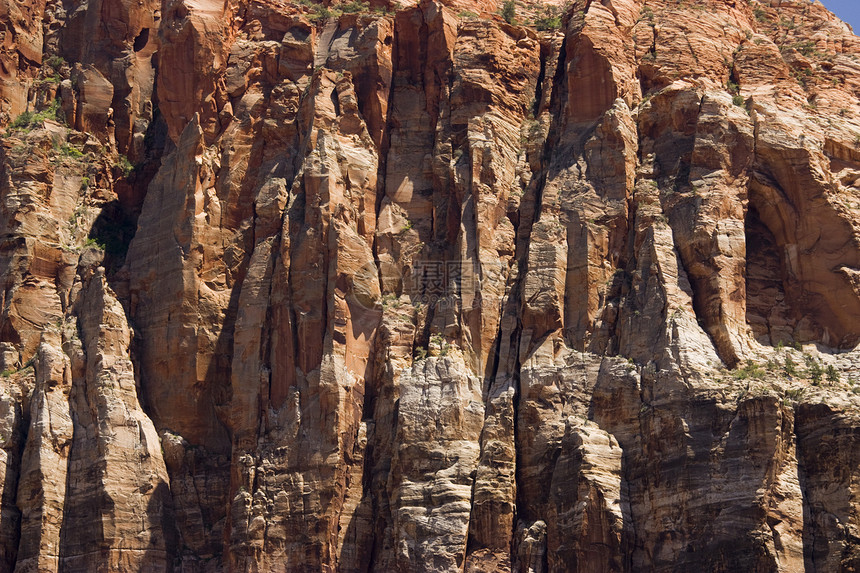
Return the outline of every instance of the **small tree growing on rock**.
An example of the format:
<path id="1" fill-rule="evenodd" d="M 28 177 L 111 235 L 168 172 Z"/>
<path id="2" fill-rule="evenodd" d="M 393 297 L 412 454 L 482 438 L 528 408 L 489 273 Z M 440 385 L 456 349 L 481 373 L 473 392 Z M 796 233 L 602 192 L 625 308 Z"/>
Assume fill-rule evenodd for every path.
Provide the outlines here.
<path id="1" fill-rule="evenodd" d="M 505 20 L 508 24 L 515 24 L 516 8 L 515 4 L 515 0 L 505 0 L 502 6 L 501 15 Z"/>
<path id="2" fill-rule="evenodd" d="M 543 10 L 543 14 L 535 19 L 535 26 L 538 30 L 543 31 L 558 30 L 561 26 L 561 17 L 560 10 L 555 6 L 545 6 Z"/>

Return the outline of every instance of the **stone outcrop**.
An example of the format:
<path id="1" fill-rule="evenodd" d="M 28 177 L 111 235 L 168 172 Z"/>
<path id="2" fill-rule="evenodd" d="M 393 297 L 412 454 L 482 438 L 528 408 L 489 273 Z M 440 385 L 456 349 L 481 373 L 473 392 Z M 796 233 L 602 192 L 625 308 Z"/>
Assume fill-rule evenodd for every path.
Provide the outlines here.
<path id="1" fill-rule="evenodd" d="M 850 572 L 860 568 L 860 490 L 860 150 L 860 39 L 819 4 L 798 0 L 677 2 L 673 0 L 574 0 L 559 21 L 530 21 L 553 11 L 530 1 L 518 6 L 517 22 L 505 22 L 491 1 L 348 4 L 91 0 L 77 4 L 19 2 L 0 10 L 0 125 L 0 385 L 0 570 L 20 572 L 516 572 L 761 571 Z"/>

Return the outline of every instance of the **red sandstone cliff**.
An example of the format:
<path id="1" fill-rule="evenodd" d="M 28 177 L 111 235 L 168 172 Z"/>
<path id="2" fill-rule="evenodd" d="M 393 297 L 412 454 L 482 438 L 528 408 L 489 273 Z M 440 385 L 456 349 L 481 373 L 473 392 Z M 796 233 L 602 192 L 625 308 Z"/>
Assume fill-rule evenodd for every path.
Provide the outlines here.
<path id="1" fill-rule="evenodd" d="M 0 393 L 0 571 L 31 572 L 645 572 L 849 572 L 860 570 L 860 259 L 860 39 L 819 4 L 800 0 L 575 0 L 555 30 L 505 23 L 492 0 L 346 7 L 262 0 L 6 1 L 0 13 L 0 124 Z M 519 5 L 520 25 L 547 14 L 540 4 Z"/>

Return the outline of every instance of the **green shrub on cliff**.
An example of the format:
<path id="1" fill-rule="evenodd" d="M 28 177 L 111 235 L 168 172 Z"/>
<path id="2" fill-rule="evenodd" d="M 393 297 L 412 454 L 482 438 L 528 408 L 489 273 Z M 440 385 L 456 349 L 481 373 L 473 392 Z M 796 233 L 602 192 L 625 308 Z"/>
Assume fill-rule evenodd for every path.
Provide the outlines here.
<path id="1" fill-rule="evenodd" d="M 370 12 L 369 3 L 358 0 L 352 0 L 352 1 L 341 4 L 338 7 L 342 12 L 347 14 L 356 13 L 366 13 Z"/>
<path id="2" fill-rule="evenodd" d="M 49 106 L 42 111 L 36 112 L 25 111 L 13 120 L 10 125 L 10 129 L 28 131 L 41 124 L 46 120 L 59 121 L 58 114 L 60 110 L 60 101 L 55 99 Z"/>
<path id="3" fill-rule="evenodd" d="M 119 155 L 115 165 L 121 172 L 124 177 L 128 178 L 134 171 L 135 167 L 125 155 Z"/>
<path id="4" fill-rule="evenodd" d="M 507 23 L 511 24 L 515 24 L 516 18 L 516 9 L 515 0 L 505 0 L 502 6 L 501 15 Z"/>
<path id="5" fill-rule="evenodd" d="M 561 18 L 561 14 L 559 8 L 555 6 L 545 6 L 542 14 L 535 19 L 534 23 L 536 28 L 541 31 L 545 31 L 556 30 L 560 28 L 562 23 Z"/>

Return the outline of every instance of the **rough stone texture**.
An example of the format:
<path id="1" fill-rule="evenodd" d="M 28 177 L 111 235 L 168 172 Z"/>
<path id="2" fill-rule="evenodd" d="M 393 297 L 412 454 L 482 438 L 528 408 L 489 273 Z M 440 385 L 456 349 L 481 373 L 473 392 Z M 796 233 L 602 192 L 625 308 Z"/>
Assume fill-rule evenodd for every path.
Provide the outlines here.
<path id="1" fill-rule="evenodd" d="M 78 3 L 13 3 L 0 9 L 0 123 L 7 126 L 0 157 L 0 570 L 20 572 L 430 572 L 847 572 L 860 570 L 860 150 L 860 40 L 820 5 L 799 0 L 677 2 L 673 0 L 575 0 L 555 31 L 503 22 L 494 1 L 372 3 L 377 12 L 349 13 L 355 7 L 257 0 L 225 2 L 91 0 Z M 538 2 L 518 4 L 519 24 L 546 13 Z"/>

